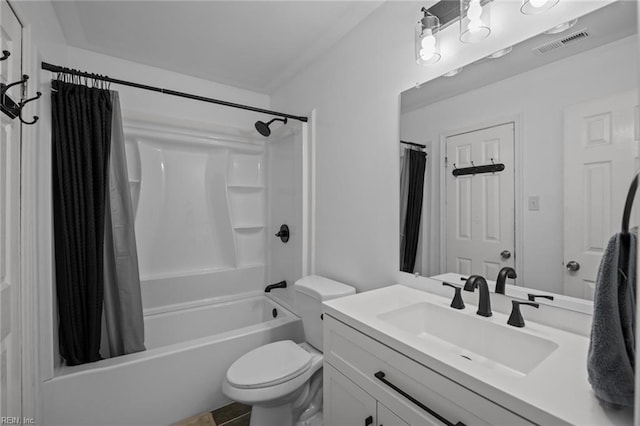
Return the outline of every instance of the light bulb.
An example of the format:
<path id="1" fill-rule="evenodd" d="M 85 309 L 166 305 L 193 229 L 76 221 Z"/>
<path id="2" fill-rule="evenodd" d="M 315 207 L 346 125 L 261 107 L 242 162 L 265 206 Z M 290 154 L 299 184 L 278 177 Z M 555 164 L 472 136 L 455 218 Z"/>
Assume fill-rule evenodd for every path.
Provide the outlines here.
<path id="1" fill-rule="evenodd" d="M 482 28 L 482 21 L 479 19 L 474 19 L 469 21 L 468 28 L 470 32 L 474 33 L 478 31 Z"/>
<path id="2" fill-rule="evenodd" d="M 539 8 L 544 6 L 547 2 L 549 0 L 529 0 L 530 5 L 535 8 Z"/>
<path id="3" fill-rule="evenodd" d="M 429 50 L 422 48 L 419 52 L 420 58 L 421 60 L 426 62 L 430 60 L 435 54 L 435 48 Z"/>
<path id="4" fill-rule="evenodd" d="M 472 0 L 469 5 L 467 12 L 467 16 L 471 21 L 478 20 L 481 18 L 482 12 L 482 7 L 479 0 Z M 544 1 L 542 0 L 536 0 L 539 1 Z"/>
<path id="5" fill-rule="evenodd" d="M 426 50 L 435 50 L 435 46 L 436 42 L 435 36 L 433 36 L 431 30 L 427 29 L 425 32 L 426 35 L 422 38 L 421 43 L 422 48 Z"/>

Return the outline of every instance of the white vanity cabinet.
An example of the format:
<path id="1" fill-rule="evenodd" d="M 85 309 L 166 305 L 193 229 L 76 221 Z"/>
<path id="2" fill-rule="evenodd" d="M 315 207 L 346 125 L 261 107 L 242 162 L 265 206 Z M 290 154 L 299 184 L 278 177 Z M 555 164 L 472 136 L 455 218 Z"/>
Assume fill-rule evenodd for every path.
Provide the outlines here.
<path id="1" fill-rule="evenodd" d="M 325 364 L 323 373 L 324 387 L 326 394 L 324 402 L 324 421 L 326 425 L 362 425 L 367 426 L 371 425 L 386 426 L 408 426 L 410 425 L 366 392 L 329 364 Z"/>
<path id="2" fill-rule="evenodd" d="M 325 425 L 330 426 L 390 426 L 459 425 L 473 426 L 488 425 L 529 425 L 533 423 L 454 382 L 408 357 L 325 313 L 324 318 L 324 389 Z"/>

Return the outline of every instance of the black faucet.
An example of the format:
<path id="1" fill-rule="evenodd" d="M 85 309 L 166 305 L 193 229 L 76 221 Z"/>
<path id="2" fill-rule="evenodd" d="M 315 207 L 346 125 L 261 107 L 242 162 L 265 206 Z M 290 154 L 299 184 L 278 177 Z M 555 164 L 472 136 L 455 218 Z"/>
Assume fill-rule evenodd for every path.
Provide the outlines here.
<path id="1" fill-rule="evenodd" d="M 478 309 L 477 314 L 483 316 L 488 317 L 492 316 L 489 291 L 488 286 L 486 280 L 481 276 L 477 275 L 473 275 L 468 277 L 464 286 L 464 290 L 467 291 L 474 292 L 475 288 L 479 288 L 479 296 Z"/>
<path id="2" fill-rule="evenodd" d="M 526 305 L 534 307 L 539 309 L 539 303 L 520 301 L 512 300 L 512 311 L 508 320 L 507 324 L 517 327 L 524 327 L 525 323 L 520 310 L 520 305 Z"/>
<path id="3" fill-rule="evenodd" d="M 284 280 L 277 283 L 266 286 L 265 290 L 264 291 L 268 293 L 269 291 L 270 293 L 272 289 L 279 288 L 286 288 L 287 286 L 287 284 L 285 280 Z"/>
<path id="4" fill-rule="evenodd" d="M 495 293 L 501 294 L 505 294 L 506 279 L 509 278 L 513 279 L 517 277 L 516 271 L 510 267 L 503 267 L 499 272 L 496 282 L 495 289 Z"/>

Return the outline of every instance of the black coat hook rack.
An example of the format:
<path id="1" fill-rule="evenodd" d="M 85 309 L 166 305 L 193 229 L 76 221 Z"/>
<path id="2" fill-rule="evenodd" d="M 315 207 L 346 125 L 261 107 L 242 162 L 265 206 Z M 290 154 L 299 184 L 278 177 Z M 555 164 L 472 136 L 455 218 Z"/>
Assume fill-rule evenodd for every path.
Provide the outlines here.
<path id="1" fill-rule="evenodd" d="M 36 92 L 36 96 L 26 99 L 23 97 L 20 102 L 16 102 L 6 93 L 10 88 L 18 85 L 22 85 L 22 94 L 26 93 L 26 89 L 29 76 L 25 74 L 23 75 L 21 80 L 8 84 L 0 83 L 0 110 L 10 118 L 14 120 L 17 116 L 23 124 L 30 125 L 35 124 L 39 118 L 38 116 L 34 116 L 31 121 L 25 121 L 22 116 L 23 109 L 26 104 L 38 99 L 42 96 L 41 92 Z M 3 51 L 3 56 L 0 60 L 6 59 L 11 54 L 7 51 Z"/>
<path id="2" fill-rule="evenodd" d="M 455 177 L 467 175 L 472 175 L 488 173 L 494 173 L 504 171 L 505 167 L 504 163 L 494 163 L 493 159 L 491 159 L 492 164 L 483 165 L 479 166 L 475 166 L 471 161 L 472 167 L 456 168 L 455 162 L 453 165 L 454 169 L 452 172 L 453 176 Z"/>

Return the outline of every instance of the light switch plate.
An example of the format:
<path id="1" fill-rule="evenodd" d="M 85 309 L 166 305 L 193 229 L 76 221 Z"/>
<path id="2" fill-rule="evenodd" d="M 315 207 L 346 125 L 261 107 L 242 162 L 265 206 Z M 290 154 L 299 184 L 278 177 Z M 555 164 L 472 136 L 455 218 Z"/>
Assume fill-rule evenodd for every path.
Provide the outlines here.
<path id="1" fill-rule="evenodd" d="M 540 207 L 540 203 L 539 196 L 530 196 L 528 199 L 528 210 L 531 211 L 539 211 Z"/>

